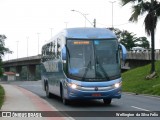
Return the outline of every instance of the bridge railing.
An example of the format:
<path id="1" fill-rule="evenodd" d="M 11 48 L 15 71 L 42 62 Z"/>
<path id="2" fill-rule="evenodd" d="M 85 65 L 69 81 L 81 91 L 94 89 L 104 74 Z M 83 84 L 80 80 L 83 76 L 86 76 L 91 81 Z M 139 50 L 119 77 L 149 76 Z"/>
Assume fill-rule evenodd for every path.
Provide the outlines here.
<path id="1" fill-rule="evenodd" d="M 127 54 L 127 59 L 131 59 L 142 60 L 151 60 L 151 50 L 145 50 L 141 51 L 128 51 Z M 156 49 L 155 52 L 155 60 L 160 60 L 160 49 Z"/>
<path id="2" fill-rule="evenodd" d="M 41 60 L 41 55 L 36 55 L 38 56 L 33 56 L 21 58 L 8 60 L 7 61 L 3 61 L 2 67 L 3 65 L 4 69 L 5 67 L 18 66 L 22 66 L 31 65 L 40 64 Z"/>
<path id="3" fill-rule="evenodd" d="M 3 63 L 12 62 L 18 62 L 22 61 L 31 60 L 41 59 L 41 55 L 36 55 L 38 56 L 32 56 L 26 57 L 15 59 L 14 59 L 3 61 Z"/>

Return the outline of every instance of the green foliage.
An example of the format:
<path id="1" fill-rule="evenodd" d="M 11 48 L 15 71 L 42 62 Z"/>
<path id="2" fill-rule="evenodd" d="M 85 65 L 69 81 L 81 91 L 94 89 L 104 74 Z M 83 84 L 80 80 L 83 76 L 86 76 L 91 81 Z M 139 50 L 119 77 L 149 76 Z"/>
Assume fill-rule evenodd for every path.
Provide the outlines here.
<path id="1" fill-rule="evenodd" d="M 1 77 L 3 73 L 2 64 L 2 59 L 0 59 L 0 75 Z"/>
<path id="2" fill-rule="evenodd" d="M 150 70 L 148 69 L 150 69 L 150 65 L 148 65 L 141 67 L 136 68 L 128 71 L 122 74 L 123 82 L 123 91 L 127 92 L 131 92 L 141 94 L 147 94 L 156 95 L 160 95 L 160 77 L 159 79 L 160 75 L 160 61 L 157 61 L 156 64 L 157 68 L 156 70 L 159 77 L 157 78 L 152 79 L 150 80 L 146 80 L 145 78 L 148 74 Z"/>
<path id="3" fill-rule="evenodd" d="M 137 47 L 138 46 L 144 48 L 149 49 L 149 42 L 146 37 L 139 37 L 139 39 L 138 37 L 136 41 L 138 42 L 135 43 Z"/>
<path id="4" fill-rule="evenodd" d="M 131 2 L 133 2 L 138 1 L 136 0 L 121 0 L 123 6 Z M 141 0 L 137 0 L 139 1 L 141 1 Z"/>
<path id="5" fill-rule="evenodd" d="M 129 21 L 136 22 L 138 21 L 138 18 L 139 16 L 145 14 L 143 13 L 147 13 L 145 18 L 144 20 L 145 28 L 147 35 L 150 35 L 153 29 L 156 29 L 158 17 L 160 17 L 160 2 L 159 2 L 156 0 L 152 0 L 149 2 L 145 0 L 121 0 L 122 6 L 126 5 L 131 2 L 133 3 L 132 10 L 132 14 L 129 20 Z"/>
<path id="6" fill-rule="evenodd" d="M 3 88 L 0 84 L 0 110 L 2 106 L 4 101 L 4 97 L 5 93 Z"/>
<path id="7" fill-rule="evenodd" d="M 138 47 L 137 46 L 145 48 L 147 48 L 148 50 L 149 46 L 149 42 L 146 37 L 136 37 L 136 35 L 135 34 L 131 32 L 131 33 L 126 30 L 124 30 L 122 31 L 117 28 L 108 28 L 111 30 L 115 33 L 117 37 L 120 42 L 121 43 L 125 46 L 127 50 L 131 50 L 133 46 L 134 47 Z"/>
<path id="8" fill-rule="evenodd" d="M 129 32 L 125 30 L 126 31 L 124 31 L 121 33 L 122 37 L 120 40 L 120 44 L 121 43 L 125 46 L 127 50 L 131 50 L 132 47 L 136 47 L 136 44 L 134 44 L 138 41 L 137 40 L 135 36 L 135 34 L 131 33 L 129 33 Z"/>
<path id="9" fill-rule="evenodd" d="M 5 46 L 5 39 L 8 38 L 4 35 L 0 35 L 0 58 L 2 58 L 2 56 L 6 53 L 12 53 L 12 51 L 11 51 L 7 48 Z"/>
<path id="10" fill-rule="evenodd" d="M 2 71 L 2 56 L 6 53 L 12 53 L 12 51 L 11 51 L 7 48 L 5 46 L 5 39 L 8 38 L 4 35 L 0 35 L 0 75 L 1 77 L 3 72 Z"/>

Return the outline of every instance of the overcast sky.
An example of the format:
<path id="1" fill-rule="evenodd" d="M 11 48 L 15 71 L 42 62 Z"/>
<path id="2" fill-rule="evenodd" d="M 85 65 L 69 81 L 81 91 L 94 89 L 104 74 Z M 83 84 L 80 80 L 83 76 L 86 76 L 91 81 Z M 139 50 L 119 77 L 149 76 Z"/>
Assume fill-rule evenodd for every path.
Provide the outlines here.
<path id="1" fill-rule="evenodd" d="M 24 57 L 40 54 L 42 45 L 53 36 L 63 29 L 67 28 L 78 27 L 85 27 L 85 21 L 86 23 L 86 27 L 92 27 L 90 23 L 85 20 L 84 16 L 79 13 L 87 14 L 87 18 L 91 23 L 95 18 L 97 22 L 97 27 L 103 28 L 112 26 L 112 3 L 109 1 L 115 1 L 113 4 L 113 26 L 122 30 L 127 30 L 134 33 L 139 37 L 143 36 L 147 37 L 144 30 L 144 25 L 143 23 L 144 17 L 139 18 L 139 23 L 133 23 L 127 22 L 131 14 L 131 5 L 129 5 L 122 7 L 119 2 L 121 0 L 0 0 L 0 13 L 1 17 L 0 22 L 0 34 L 4 34 L 7 38 L 5 42 L 6 47 L 13 51 L 13 54 L 3 56 L 3 59 L 6 60 L 14 59 Z M 155 47 L 160 49 L 160 37 L 157 36 L 160 30 L 160 26 L 158 23 L 156 34 L 156 43 Z M 72 9 L 79 11 L 81 13 L 71 11 Z M 38 37 L 39 39 L 39 46 L 38 43 Z M 26 44 L 28 40 L 28 45 Z M 150 38 L 149 39 L 150 42 Z"/>

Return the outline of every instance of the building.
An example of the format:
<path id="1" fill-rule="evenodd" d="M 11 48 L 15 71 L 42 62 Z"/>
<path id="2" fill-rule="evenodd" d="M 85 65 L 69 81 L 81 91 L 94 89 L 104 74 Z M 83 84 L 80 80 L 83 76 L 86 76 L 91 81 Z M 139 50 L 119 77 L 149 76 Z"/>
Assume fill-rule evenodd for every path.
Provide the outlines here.
<path id="1" fill-rule="evenodd" d="M 16 73 L 14 72 L 4 72 L 3 75 L 3 80 L 6 81 L 11 81 L 16 80 Z"/>

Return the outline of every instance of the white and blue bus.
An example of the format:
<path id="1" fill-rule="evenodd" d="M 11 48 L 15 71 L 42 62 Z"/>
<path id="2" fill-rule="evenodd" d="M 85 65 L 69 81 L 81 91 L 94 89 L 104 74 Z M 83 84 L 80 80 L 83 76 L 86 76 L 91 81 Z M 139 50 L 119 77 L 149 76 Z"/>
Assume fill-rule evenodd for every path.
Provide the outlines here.
<path id="1" fill-rule="evenodd" d="M 69 28 L 64 30 L 54 37 L 47 43 L 42 47 L 42 71 L 41 75 L 42 79 L 43 87 L 46 92 L 47 97 L 51 97 L 53 94 L 61 97 L 64 104 L 67 104 L 73 100 L 80 99 L 86 100 L 91 99 L 103 99 L 105 104 L 110 104 L 113 98 L 121 98 L 121 88 L 122 82 L 121 73 L 120 50 L 122 50 L 122 58 L 125 59 L 126 54 L 126 50 L 124 46 L 118 43 L 117 38 L 114 33 L 109 30 L 105 28 Z"/>

